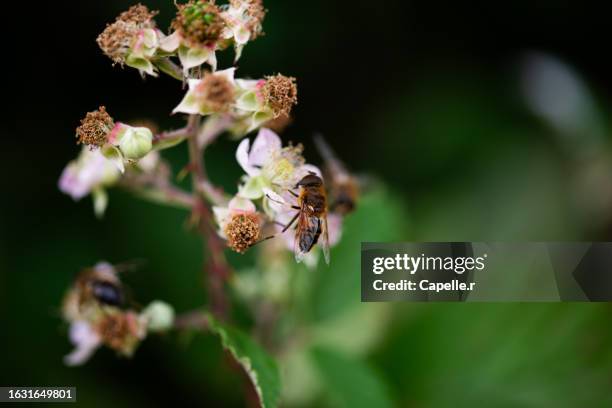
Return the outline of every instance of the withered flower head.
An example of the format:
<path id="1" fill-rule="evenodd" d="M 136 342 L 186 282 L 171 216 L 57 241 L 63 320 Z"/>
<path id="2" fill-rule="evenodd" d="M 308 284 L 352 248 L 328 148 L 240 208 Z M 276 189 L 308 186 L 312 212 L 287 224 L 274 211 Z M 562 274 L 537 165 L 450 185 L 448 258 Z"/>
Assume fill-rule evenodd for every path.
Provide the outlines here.
<path id="1" fill-rule="evenodd" d="M 103 32 L 98 37 L 96 41 L 103 52 L 116 63 L 123 64 L 140 30 L 148 28 L 153 28 L 155 24 L 152 18 L 159 12 L 155 11 L 150 11 L 145 5 L 138 4 L 131 7 L 126 11 L 120 14 L 112 24 L 108 24 Z"/>
<path id="2" fill-rule="evenodd" d="M 121 13 L 117 18 L 117 22 L 119 20 L 135 24 L 142 28 L 153 28 L 154 24 L 152 19 L 160 12 L 158 11 L 151 11 L 144 5 L 139 3 L 129 8 L 127 11 Z"/>
<path id="3" fill-rule="evenodd" d="M 259 240 L 260 232 L 261 231 L 259 218 L 257 214 L 249 213 L 238 213 L 233 215 L 230 221 L 225 225 L 224 232 L 227 238 L 227 246 L 238 253 L 244 253 L 251 246 Z"/>
<path id="4" fill-rule="evenodd" d="M 197 46 L 209 46 L 213 44 L 221 38 L 225 26 L 225 22 L 221 16 L 219 7 L 214 4 L 214 1 L 198 0 L 190 0 L 187 4 L 181 5 L 177 5 L 178 9 L 176 16 L 172 23 L 172 28 L 180 33 L 185 40 L 192 45 Z"/>
<path id="5" fill-rule="evenodd" d="M 278 73 L 276 76 L 270 76 L 266 77 L 266 81 L 262 89 L 262 95 L 266 104 L 269 105 L 273 112 L 275 118 L 276 118 L 282 115 L 289 115 L 294 104 L 297 104 L 297 87 L 294 77 L 287 77 Z"/>
<path id="6" fill-rule="evenodd" d="M 203 103 L 207 105 L 211 109 L 217 112 L 222 112 L 227 111 L 234 100 L 235 96 L 235 91 L 233 86 L 226 76 L 207 72 L 199 85 L 200 89 L 200 94 Z"/>
<path id="7" fill-rule="evenodd" d="M 103 316 L 97 324 L 96 328 L 101 338 L 103 343 L 109 347 L 126 355 L 130 355 L 133 351 L 139 340 L 142 335 L 137 316 L 131 312 L 123 312 L 117 311 Z"/>
<path id="8" fill-rule="evenodd" d="M 115 125 L 111 116 L 106 112 L 106 108 L 101 105 L 97 111 L 88 112 L 85 118 L 81 120 L 81 125 L 76 130 L 77 144 L 85 144 L 94 147 L 101 147 L 107 142 L 109 133 L 111 132 Z"/>
<path id="9" fill-rule="evenodd" d="M 267 11 L 264 7 L 262 0 L 230 0 L 230 6 L 233 7 L 238 8 L 246 6 L 246 15 L 248 16 L 247 29 L 251 32 L 250 40 L 253 40 L 264 34 L 262 26 L 263 21 L 267 12 Z"/>

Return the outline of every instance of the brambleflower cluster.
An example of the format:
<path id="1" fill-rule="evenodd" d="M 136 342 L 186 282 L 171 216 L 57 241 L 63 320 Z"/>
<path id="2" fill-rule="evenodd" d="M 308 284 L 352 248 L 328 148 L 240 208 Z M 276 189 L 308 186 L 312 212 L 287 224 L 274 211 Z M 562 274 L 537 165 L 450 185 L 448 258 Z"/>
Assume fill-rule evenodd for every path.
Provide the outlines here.
<path id="1" fill-rule="evenodd" d="M 248 43 L 262 36 L 266 11 L 261 0 L 231 0 L 225 5 L 212 0 L 191 0 L 178 5 L 168 33 L 158 29 L 154 19 L 158 13 L 139 3 L 121 14 L 96 38 L 101 50 L 116 65 L 134 68 L 145 78 L 169 75 L 185 90 L 182 99 L 173 101 L 173 114 L 186 117 L 185 126 L 160 132 L 156 123 L 145 118 L 126 122 L 115 120 L 104 105 L 85 114 L 75 130 L 78 152 L 62 171 L 58 184 L 59 189 L 76 201 L 92 195 L 96 216 L 103 216 L 108 206 L 110 188 L 121 188 L 153 203 L 185 209 L 189 212 L 188 225 L 202 236 L 204 244 L 205 273 L 208 305 L 175 316 L 172 306 L 156 300 L 142 309 L 128 306 L 119 276 L 120 267 L 101 262 L 81 272 L 67 292 L 62 309 L 74 350 L 64 358 L 70 366 L 84 364 L 99 347 L 107 347 L 128 358 L 149 335 L 167 330 L 202 329 L 218 333 L 224 346 L 248 374 L 263 406 L 275 406 L 263 397 L 256 371 L 262 368 L 273 371 L 258 378 L 275 377 L 275 363 L 255 364 L 240 354 L 257 350 L 258 345 L 247 336 L 234 343 L 226 337 L 238 331 L 224 329 L 236 300 L 228 291 L 241 285 L 226 255 L 230 251 L 243 254 L 256 248 L 256 261 L 262 276 L 258 304 L 288 297 L 292 258 L 311 267 L 318 265 L 321 252 L 329 264 L 329 248 L 340 240 L 343 215 L 354 207 L 354 193 L 307 161 L 302 144 L 284 143 L 279 135 L 292 120 L 293 109 L 298 103 L 297 78 L 278 73 L 254 79 L 238 77 L 236 66 L 217 68 L 217 53 L 233 48 L 236 62 Z M 234 192 L 227 192 L 213 184 L 204 161 L 208 147 L 224 134 L 238 142 L 233 156 L 226 157 L 224 163 L 241 166 L 243 173 Z M 177 176 L 164 158 L 166 151 L 182 144 L 187 149 L 188 157 Z M 175 182 L 188 175 L 192 184 L 188 190 Z M 254 318 L 260 332 L 273 325 Z M 328 201 L 328 196 L 345 205 L 341 207 Z M 250 302 L 245 296 L 237 301 Z M 347 208 L 342 213 L 334 208 Z"/>
<path id="2" fill-rule="evenodd" d="M 142 311 L 125 310 L 121 307 L 124 300 L 122 288 L 116 270 L 110 263 L 100 262 L 94 266 L 86 269 L 80 273 L 71 289 L 66 294 L 63 305 L 63 317 L 70 326 L 69 331 L 69 337 L 75 349 L 64 358 L 67 365 L 79 365 L 85 363 L 96 350 L 103 345 L 113 349 L 119 354 L 127 357 L 131 356 L 141 341 L 151 332 L 168 330 L 172 325 L 174 317 L 173 309 L 164 302 L 154 301 Z"/>

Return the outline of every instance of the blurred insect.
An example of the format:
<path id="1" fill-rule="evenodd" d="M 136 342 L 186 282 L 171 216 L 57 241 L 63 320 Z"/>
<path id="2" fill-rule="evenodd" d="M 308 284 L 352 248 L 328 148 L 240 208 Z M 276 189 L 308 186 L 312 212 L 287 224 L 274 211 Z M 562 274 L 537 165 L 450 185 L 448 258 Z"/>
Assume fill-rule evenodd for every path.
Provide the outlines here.
<path id="1" fill-rule="evenodd" d="M 327 216 L 327 197 L 322 179 L 314 173 L 309 173 L 300 180 L 294 187 L 300 191 L 287 190 L 289 193 L 295 197 L 297 201 L 297 205 L 292 205 L 291 208 L 297 211 L 291 220 L 282 229 L 281 234 L 286 232 L 290 228 L 297 222 L 294 243 L 294 250 L 296 261 L 301 262 L 307 253 L 318 243 L 323 252 L 326 263 L 329 264 L 330 260 L 328 227 Z M 276 237 L 275 235 L 264 238 L 262 241 Z M 278 202 L 269 196 L 269 199 Z"/>
<path id="2" fill-rule="evenodd" d="M 329 185 L 330 201 L 330 211 L 343 216 L 355 210 L 356 206 L 356 202 L 359 195 L 359 184 L 356 178 L 348 172 L 345 166 L 337 157 L 331 148 L 320 134 L 314 136 L 315 144 L 324 161 L 324 171 L 326 179 L 330 181 Z"/>
<path id="3" fill-rule="evenodd" d="M 115 265 L 110 264 L 105 262 L 101 262 L 92 267 L 84 269 L 76 278 L 75 287 L 79 297 L 79 305 L 92 301 L 96 301 L 102 305 L 115 306 L 119 307 L 123 305 L 125 301 L 125 290 L 118 276 L 120 272 L 131 270 L 139 266 L 139 262 L 134 261 Z"/>

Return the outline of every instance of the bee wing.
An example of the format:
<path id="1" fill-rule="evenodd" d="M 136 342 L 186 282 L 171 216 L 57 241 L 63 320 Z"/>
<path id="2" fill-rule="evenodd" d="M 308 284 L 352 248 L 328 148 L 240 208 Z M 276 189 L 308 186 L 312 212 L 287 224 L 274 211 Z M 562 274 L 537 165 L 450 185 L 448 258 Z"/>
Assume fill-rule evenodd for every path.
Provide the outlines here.
<path id="1" fill-rule="evenodd" d="M 330 263 L 330 254 L 329 235 L 329 231 L 327 217 L 325 214 L 322 218 L 322 226 L 321 239 L 319 240 L 319 244 L 323 252 L 325 261 L 328 266 Z"/>
<path id="2" fill-rule="evenodd" d="M 294 242 L 294 251 L 296 262 L 300 263 L 311 249 L 314 244 L 315 244 L 316 234 L 319 228 L 319 218 L 317 217 L 309 216 L 302 212 L 299 213 Z"/>

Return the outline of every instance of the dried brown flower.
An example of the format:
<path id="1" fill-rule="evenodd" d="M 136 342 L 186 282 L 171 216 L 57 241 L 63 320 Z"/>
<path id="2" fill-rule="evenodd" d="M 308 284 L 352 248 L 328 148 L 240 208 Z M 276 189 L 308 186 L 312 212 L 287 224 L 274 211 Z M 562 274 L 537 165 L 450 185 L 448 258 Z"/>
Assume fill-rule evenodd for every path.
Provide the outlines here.
<path id="1" fill-rule="evenodd" d="M 227 238 L 227 246 L 238 253 L 243 253 L 259 240 L 261 230 L 259 217 L 255 214 L 245 213 L 239 213 L 233 215 L 230 221 L 225 225 L 224 232 Z"/>
<path id="2" fill-rule="evenodd" d="M 269 105 L 273 112 L 275 118 L 276 118 L 282 115 L 289 115 L 294 104 L 297 104 L 297 87 L 294 77 L 287 77 L 278 73 L 276 76 L 270 76 L 266 77 L 266 82 L 262 89 L 262 95 L 267 105 Z"/>
<path id="3" fill-rule="evenodd" d="M 145 6 L 141 4 L 137 4 L 126 11 L 120 14 L 112 24 L 108 24 L 103 32 L 98 37 L 96 41 L 105 55 L 112 59 L 114 64 L 123 64 L 140 30 L 147 28 L 153 28 L 155 24 L 152 18 L 159 12 L 155 11 L 151 11 Z"/>
<path id="4" fill-rule="evenodd" d="M 253 40 L 260 36 L 264 35 L 262 24 L 267 11 L 264 7 L 262 0 L 230 0 L 229 4 L 233 7 L 238 8 L 246 4 L 246 13 L 249 17 L 247 25 L 247 29 L 251 32 L 250 40 Z"/>
<path id="5" fill-rule="evenodd" d="M 140 338 L 144 336 L 136 315 L 132 312 L 113 311 L 102 316 L 97 324 L 96 329 L 101 338 L 103 343 L 109 347 L 126 355 L 132 354 Z"/>
<path id="6" fill-rule="evenodd" d="M 215 112 L 222 112 L 227 111 L 233 102 L 235 97 L 235 91 L 231 82 L 224 76 L 207 72 L 199 86 L 199 94 L 203 102 Z"/>
<path id="7" fill-rule="evenodd" d="M 214 4 L 214 1 L 196 0 L 190 0 L 187 4 L 181 5 L 177 5 L 178 9 L 176 16 L 172 23 L 172 28 L 180 33 L 183 38 L 192 45 L 197 46 L 210 46 L 220 39 L 225 27 L 225 22 L 221 16 L 219 7 Z"/>
<path id="8" fill-rule="evenodd" d="M 98 147 L 102 146 L 107 142 L 109 133 L 111 132 L 115 125 L 111 116 L 106 112 L 106 108 L 104 106 L 100 106 L 98 110 L 87 113 L 84 119 L 81 120 L 81 125 L 76 130 L 77 144 L 85 144 L 94 147 Z"/>

